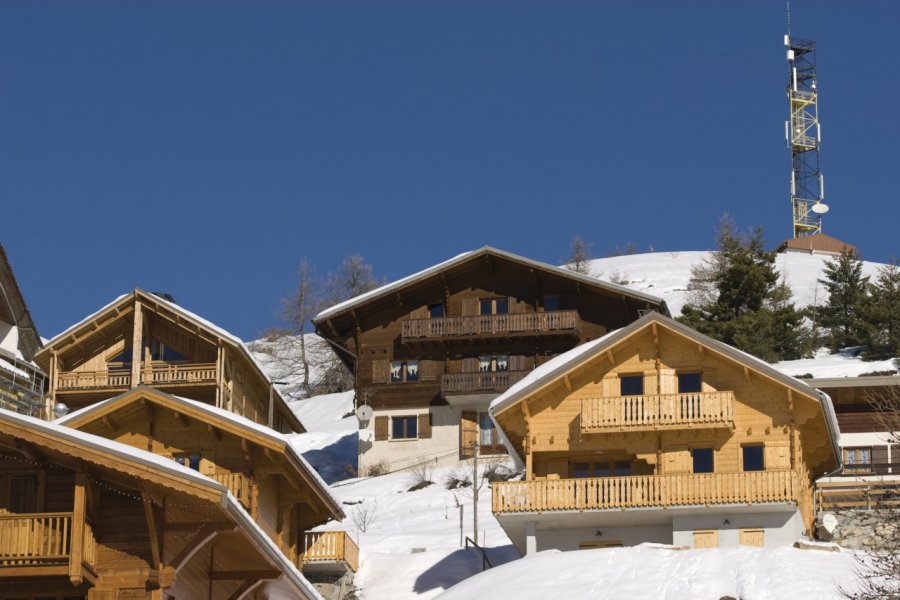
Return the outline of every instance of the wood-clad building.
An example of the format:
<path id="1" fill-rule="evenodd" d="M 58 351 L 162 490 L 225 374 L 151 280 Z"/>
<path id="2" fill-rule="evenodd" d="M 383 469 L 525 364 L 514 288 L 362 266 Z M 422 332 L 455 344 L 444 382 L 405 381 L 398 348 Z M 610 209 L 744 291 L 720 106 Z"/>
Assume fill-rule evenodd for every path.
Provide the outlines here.
<path id="1" fill-rule="evenodd" d="M 0 243 L 0 407 L 26 414 L 37 415 L 41 412 L 46 384 L 46 374 L 32 362 L 35 355 L 41 347 L 42 343 L 3 246 Z"/>
<path id="2" fill-rule="evenodd" d="M 50 340 L 35 356 L 35 361 L 49 376 L 49 389 L 44 416 L 51 419 L 57 403 L 64 403 L 69 409 L 76 410 L 142 385 L 150 386 L 221 408 L 282 432 L 302 432 L 304 428 L 288 407 L 283 397 L 239 339 L 180 306 L 165 296 L 134 289 Z"/>
<path id="3" fill-rule="evenodd" d="M 105 438 L 0 409 L 0 599 L 111 600 L 159 600 L 179 598 L 321 598 L 290 559 L 229 492 L 230 487 L 173 460 Z"/>
<path id="4" fill-rule="evenodd" d="M 548 362 L 491 404 L 491 413 L 526 471 L 525 481 L 496 483 L 492 486 L 494 514 L 521 552 L 633 544 L 647 541 L 697 547 L 721 545 L 780 545 L 814 531 L 813 481 L 839 467 L 836 419 L 828 397 L 752 357 L 705 336 L 659 313 L 649 313 L 634 323 Z"/>
<path id="5" fill-rule="evenodd" d="M 811 235 L 794 238 L 786 240 L 775 250 L 780 253 L 791 252 L 797 252 L 807 254 L 819 254 L 832 256 L 836 256 L 846 251 L 851 252 L 857 252 L 856 247 L 831 236 L 820 233 L 816 233 Z"/>
<path id="6" fill-rule="evenodd" d="M 329 341 L 356 376 L 357 403 L 370 405 L 375 416 L 362 426 L 359 464 L 361 472 L 378 463 L 394 470 L 425 460 L 447 463 L 469 456 L 476 444 L 482 454 L 505 451 L 486 409 L 490 401 L 551 357 L 634 321 L 645 310 L 667 311 L 664 301 L 626 288 L 489 247 L 461 255 L 323 311 L 314 320 L 317 332 Z"/>

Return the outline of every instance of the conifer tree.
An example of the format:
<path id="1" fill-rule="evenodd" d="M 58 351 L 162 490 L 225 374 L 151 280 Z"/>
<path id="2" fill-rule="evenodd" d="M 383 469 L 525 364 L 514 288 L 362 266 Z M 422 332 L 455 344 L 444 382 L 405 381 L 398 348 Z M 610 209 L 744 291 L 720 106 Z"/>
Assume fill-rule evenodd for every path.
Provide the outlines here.
<path id="1" fill-rule="evenodd" d="M 829 330 L 827 344 L 832 351 L 864 343 L 866 327 L 865 317 L 867 297 L 868 277 L 862 275 L 862 262 L 856 252 L 851 250 L 844 250 L 840 255 L 826 262 L 824 270 L 825 279 L 819 279 L 829 293 L 827 304 L 818 308 L 818 323 Z"/>
<path id="2" fill-rule="evenodd" d="M 870 299 L 864 312 L 867 327 L 863 337 L 866 345 L 863 355 L 864 360 L 881 360 L 900 356 L 900 263 L 894 260 L 879 269 L 875 283 L 870 285 Z"/>

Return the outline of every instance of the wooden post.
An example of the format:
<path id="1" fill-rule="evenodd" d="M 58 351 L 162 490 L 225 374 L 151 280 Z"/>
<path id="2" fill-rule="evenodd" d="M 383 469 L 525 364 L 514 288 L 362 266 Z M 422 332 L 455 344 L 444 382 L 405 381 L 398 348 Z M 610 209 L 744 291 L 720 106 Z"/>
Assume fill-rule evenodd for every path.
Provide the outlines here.
<path id="1" fill-rule="evenodd" d="M 58 352 L 55 348 L 51 353 L 49 380 L 49 402 L 47 406 L 47 412 L 45 416 L 46 420 L 51 421 L 54 417 L 53 410 L 56 404 L 56 389 L 57 385 L 59 364 L 58 357 Z"/>
<path id="2" fill-rule="evenodd" d="M 268 415 L 268 428 L 274 428 L 274 384 L 270 382 L 269 387 Z"/>
<path id="3" fill-rule="evenodd" d="M 75 475 L 74 500 L 71 534 L 70 551 L 68 570 L 68 575 L 71 583 L 75 586 L 79 586 L 83 583 L 82 562 L 86 513 L 85 491 L 86 479 L 84 472 L 79 471 Z"/>
<path id="4" fill-rule="evenodd" d="M 216 406 L 223 409 L 224 401 L 223 381 L 224 377 L 224 352 L 221 341 L 220 341 L 217 347 L 216 372 Z"/>
<path id="5" fill-rule="evenodd" d="M 135 300 L 132 343 L 132 359 L 130 388 L 136 388 L 140 383 L 142 354 L 143 332 L 143 319 L 141 303 L 137 300 Z"/>

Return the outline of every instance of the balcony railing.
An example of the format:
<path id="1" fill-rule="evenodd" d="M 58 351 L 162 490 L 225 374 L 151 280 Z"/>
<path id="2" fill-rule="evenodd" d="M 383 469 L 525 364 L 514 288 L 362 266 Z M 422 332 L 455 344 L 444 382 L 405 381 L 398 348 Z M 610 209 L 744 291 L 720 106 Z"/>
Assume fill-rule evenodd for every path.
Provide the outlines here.
<path id="1" fill-rule="evenodd" d="M 796 502 L 800 487 L 796 471 L 785 470 L 733 473 L 681 474 L 549 480 L 518 482 L 497 482 L 492 484 L 493 513 L 537 512 L 567 510 L 590 510 L 669 507 L 678 506 Z"/>
<path id="2" fill-rule="evenodd" d="M 441 378 L 441 393 L 456 393 L 499 392 L 504 391 L 512 385 L 525 377 L 530 371 L 503 371 L 445 374 Z"/>
<path id="3" fill-rule="evenodd" d="M 188 364 L 177 364 L 155 363 L 150 365 L 142 365 L 140 380 L 143 384 L 158 386 L 187 384 L 216 383 L 216 363 Z M 73 371 L 59 373 L 57 380 L 57 389 L 62 391 L 69 390 L 84 390 L 100 388 L 128 388 L 131 384 L 131 370 L 127 368 L 111 368 L 106 370 L 94 371 Z"/>
<path id="4" fill-rule="evenodd" d="M 300 557 L 301 566 L 305 566 L 311 563 L 336 562 L 343 562 L 354 572 L 358 571 L 359 565 L 359 550 L 357 545 L 345 531 L 326 531 L 324 532 L 308 532 L 304 534 L 304 544 L 303 551 Z"/>
<path id="5" fill-rule="evenodd" d="M 733 425 L 734 395 L 731 391 L 655 395 L 626 396 L 601 398 L 586 398 L 582 400 L 581 421 L 581 430 L 585 433 L 629 430 L 633 431 L 682 427 L 712 427 Z"/>
<path id="6" fill-rule="evenodd" d="M 402 337 L 403 341 L 460 337 L 529 334 L 549 334 L 570 333 L 577 334 L 579 317 L 575 310 L 544 312 L 445 317 L 406 320 L 402 322 Z"/>
<path id="7" fill-rule="evenodd" d="M 72 513 L 41 513 L 39 514 L 8 514 L 0 515 L 0 576 L 4 567 L 41 566 L 53 566 L 66 565 L 69 559 L 70 549 Z"/>
<path id="8" fill-rule="evenodd" d="M 252 511 L 252 491 L 254 484 L 250 478 L 240 473 L 218 473 L 210 476 L 215 480 L 224 485 L 232 494 L 244 507 L 248 511 Z"/>

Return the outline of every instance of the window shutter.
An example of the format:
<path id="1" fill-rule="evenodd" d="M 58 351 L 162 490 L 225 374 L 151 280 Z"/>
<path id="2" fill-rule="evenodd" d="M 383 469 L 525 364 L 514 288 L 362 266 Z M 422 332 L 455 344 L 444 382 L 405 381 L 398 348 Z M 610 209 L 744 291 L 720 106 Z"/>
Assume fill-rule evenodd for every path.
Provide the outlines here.
<path id="1" fill-rule="evenodd" d="M 790 448 L 788 440 L 774 440 L 772 441 L 767 441 L 764 447 L 764 468 L 767 470 L 781 470 L 790 468 Z"/>
<path id="2" fill-rule="evenodd" d="M 474 456 L 472 445 L 477 439 L 478 431 L 477 412 L 471 411 L 463 411 L 461 415 L 460 430 L 460 457 L 464 459 L 471 458 Z"/>
<path id="3" fill-rule="evenodd" d="M 466 298 L 461 300 L 462 316 L 475 316 L 479 314 L 479 300 L 476 298 Z"/>
<path id="4" fill-rule="evenodd" d="M 619 381 L 615 374 L 611 374 L 604 377 L 602 381 L 602 385 L 603 397 L 609 398 L 619 396 Z"/>
<path id="5" fill-rule="evenodd" d="M 437 365 L 436 361 L 428 360 L 419 360 L 419 381 L 436 381 Z"/>
<path id="6" fill-rule="evenodd" d="M 880 474 L 886 474 L 888 471 L 887 465 L 888 461 L 888 449 L 886 445 L 878 445 L 872 447 L 872 467 L 874 472 Z"/>
<path id="7" fill-rule="evenodd" d="M 421 319 L 428 318 L 429 314 L 428 305 L 420 307 L 414 310 L 410 313 L 410 318 L 415 319 Z"/>
<path id="8" fill-rule="evenodd" d="M 431 438 L 431 415 L 432 414 L 428 413 L 418 415 L 418 439 L 426 439 Z"/>
<path id="9" fill-rule="evenodd" d="M 390 373 L 390 361 L 387 359 L 374 359 L 372 362 L 372 383 L 386 383 L 389 381 Z"/>
<path id="10" fill-rule="evenodd" d="M 526 369 L 526 357 L 522 355 L 511 355 L 510 358 L 510 371 L 522 371 Z"/>
<path id="11" fill-rule="evenodd" d="M 509 295 L 508 299 L 508 312 L 512 314 L 513 313 L 517 313 L 522 312 L 518 302 L 517 298 L 510 296 Z"/>
<path id="12" fill-rule="evenodd" d="M 691 455 L 689 449 L 685 447 L 679 447 L 668 450 L 663 454 L 664 468 L 664 474 L 683 473 L 689 473 L 692 469 Z"/>
<path id="13" fill-rule="evenodd" d="M 200 472 L 204 475 L 211 476 L 215 474 L 215 453 L 209 453 L 205 452 L 201 455 Z"/>
<path id="14" fill-rule="evenodd" d="M 389 423 L 389 416 L 378 416 L 374 418 L 374 425 L 375 441 L 383 441 L 388 439 Z"/>
<path id="15" fill-rule="evenodd" d="M 675 369 L 660 369 L 660 387 L 659 394 L 674 394 L 678 392 L 677 375 Z M 645 392 L 653 387 L 648 387 L 646 380 L 645 383 Z"/>
<path id="16" fill-rule="evenodd" d="M 479 358 L 463 358 L 462 361 L 462 373 L 472 373 L 479 372 Z"/>

